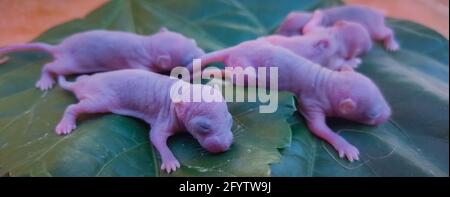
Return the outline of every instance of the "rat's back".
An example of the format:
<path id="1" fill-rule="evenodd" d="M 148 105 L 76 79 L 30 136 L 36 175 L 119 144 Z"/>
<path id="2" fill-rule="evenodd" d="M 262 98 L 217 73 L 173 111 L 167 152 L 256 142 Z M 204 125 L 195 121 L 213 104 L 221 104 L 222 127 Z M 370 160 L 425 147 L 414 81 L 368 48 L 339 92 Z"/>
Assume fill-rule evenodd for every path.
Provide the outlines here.
<path id="1" fill-rule="evenodd" d="M 291 90 L 296 85 L 291 83 L 294 81 L 298 81 L 299 78 L 306 82 L 309 80 L 308 73 L 321 67 L 306 59 L 300 56 L 299 56 L 285 48 L 273 45 L 268 42 L 260 40 L 252 41 L 245 42 L 239 45 L 231 52 L 232 54 L 225 64 L 235 67 L 246 67 L 250 66 L 255 68 L 262 67 L 268 68 L 275 67 L 278 69 L 278 82 L 280 90 Z M 244 59 L 248 60 L 244 62 L 238 61 Z M 270 77 L 267 71 L 267 79 Z"/>
<path id="2" fill-rule="evenodd" d="M 375 9 L 369 7 L 358 5 L 347 5 L 345 6 L 336 7 L 325 9 L 324 12 L 326 14 L 329 24 L 325 24 L 329 26 L 332 25 L 336 22 L 341 20 L 345 20 L 350 21 L 361 23 L 361 24 L 366 26 L 366 28 L 370 28 L 369 24 L 374 24 L 374 21 L 382 20 L 381 22 L 383 21 L 384 17 L 383 13 Z"/>
<path id="3" fill-rule="evenodd" d="M 71 88 L 78 98 L 90 97 L 100 95 L 102 99 L 112 101 L 112 103 L 123 105 L 129 105 L 129 108 L 138 110 L 150 103 L 157 103 L 167 98 L 158 98 L 161 97 L 166 97 L 168 94 L 170 86 L 174 83 L 174 79 L 156 73 L 135 69 L 124 69 L 121 70 L 99 73 L 90 76 L 78 78 Z"/>
<path id="4" fill-rule="evenodd" d="M 104 71 L 104 68 L 108 68 L 108 70 L 115 69 L 121 69 L 125 66 L 130 65 L 130 60 L 137 61 L 143 59 L 147 59 L 147 52 L 143 42 L 144 36 L 134 34 L 125 32 L 99 30 L 90 31 L 76 34 L 63 41 L 59 46 L 60 54 L 64 55 L 70 58 L 75 62 L 77 62 L 79 69 L 84 69 L 85 72 L 93 72 Z"/>

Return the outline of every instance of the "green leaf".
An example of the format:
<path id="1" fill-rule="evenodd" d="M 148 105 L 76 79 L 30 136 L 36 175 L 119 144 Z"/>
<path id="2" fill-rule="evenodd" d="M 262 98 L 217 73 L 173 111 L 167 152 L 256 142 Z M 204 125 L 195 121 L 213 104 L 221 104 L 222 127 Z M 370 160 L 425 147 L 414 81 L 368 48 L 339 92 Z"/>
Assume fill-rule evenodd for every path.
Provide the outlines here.
<path id="1" fill-rule="evenodd" d="M 311 135 L 305 128 L 304 120 L 299 118 L 293 128 L 292 146 L 282 151 L 282 162 L 272 166 L 273 175 L 284 176 L 448 176 L 449 148 L 448 142 L 449 132 L 449 95 L 448 40 L 432 30 L 414 23 L 398 20 L 389 20 L 389 25 L 394 28 L 397 37 L 402 47 L 400 51 L 394 53 L 385 51 L 381 46 L 377 46 L 363 58 L 363 63 L 359 70 L 375 81 L 379 86 L 392 107 L 393 115 L 389 122 L 378 127 L 370 127 L 340 120 L 331 120 L 330 124 L 334 130 L 342 133 L 348 140 L 359 148 L 361 153 L 361 161 L 352 163 L 340 159 L 329 145 Z"/>
<path id="2" fill-rule="evenodd" d="M 331 120 L 330 125 L 361 149 L 362 162 L 350 163 L 338 158 L 330 146 L 310 134 L 302 118 L 295 110 L 294 97 L 290 94 L 281 92 L 278 111 L 273 114 L 258 114 L 259 103 L 228 103 L 234 119 L 235 142 L 228 152 L 216 155 L 207 153 L 187 134 L 177 136 L 169 140 L 169 145 L 182 164 L 182 168 L 169 176 L 266 176 L 270 174 L 276 176 L 448 176 L 448 40 L 431 30 L 418 24 L 397 20 L 389 20 L 389 25 L 393 27 L 402 46 L 400 52 L 390 53 L 377 46 L 363 58 L 364 63 L 359 70 L 373 79 L 380 87 L 393 108 L 394 115 L 389 123 L 376 127 L 372 127 L 341 120 Z M 62 137 L 55 135 L 53 131 L 66 106 L 77 101 L 72 94 L 57 87 L 48 92 L 41 92 L 33 87 L 43 65 L 51 59 L 44 53 L 32 52 L 11 54 L 11 61 L 0 66 L 0 175 L 5 174 L 12 176 L 168 176 L 159 170 L 160 157 L 149 143 L 148 136 L 149 127 L 141 121 L 133 118 L 110 114 L 84 116 L 79 122 L 77 130 L 69 136 Z M 295 10 L 309 10 L 341 4 L 341 1 L 275 0 L 260 1 L 256 0 L 187 0 L 183 1 L 167 0 L 154 0 L 150 1 L 135 0 L 131 1 L 111 1 L 92 13 L 84 19 L 75 20 L 51 29 L 36 39 L 43 42 L 56 43 L 75 33 L 93 29 L 119 30 L 147 34 L 155 33 L 162 25 L 193 38 L 207 51 L 216 50 L 272 33 L 288 12 Z M 238 94 L 247 91 L 238 88 Z"/>
<path id="3" fill-rule="evenodd" d="M 47 92 L 42 92 L 34 88 L 34 84 L 38 77 L 43 64 L 51 60 L 47 54 L 38 52 L 11 54 L 11 61 L 0 66 L 0 175 L 5 174 L 12 176 L 167 176 L 159 170 L 160 162 L 159 156 L 148 142 L 149 127 L 141 121 L 133 118 L 110 114 L 84 116 L 80 121 L 75 133 L 64 137 L 57 136 L 53 129 L 61 117 L 65 107 L 77 101 L 72 94 L 57 87 Z M 196 39 L 200 46 L 209 51 L 222 48 L 266 34 L 273 30 L 290 9 L 315 8 L 322 4 L 331 4 L 336 1 L 303 2 L 291 1 L 270 11 L 271 16 L 259 11 L 264 8 L 259 1 L 221 1 L 211 0 L 203 1 L 191 0 L 187 1 L 159 0 L 148 1 L 134 0 L 132 1 L 111 1 L 92 13 L 84 19 L 74 20 L 47 31 L 35 40 L 56 44 L 72 34 L 93 29 L 104 29 L 128 31 L 140 34 L 152 34 L 162 26 Z M 279 162 L 280 156 L 278 149 L 289 146 L 291 138 L 291 129 L 286 120 L 295 110 L 294 100 L 291 94 L 283 93 L 280 97 L 280 106 L 278 112 L 271 114 L 258 114 L 259 103 L 229 103 L 229 107 L 234 119 L 235 142 L 227 153 L 215 155 L 205 152 L 192 137 L 186 134 L 177 136 L 169 140 L 170 147 L 183 166 L 173 176 L 270 176 L 270 163 Z M 273 0 L 266 3 L 274 4 L 278 2 Z M 242 88 L 238 92 L 245 92 Z"/>

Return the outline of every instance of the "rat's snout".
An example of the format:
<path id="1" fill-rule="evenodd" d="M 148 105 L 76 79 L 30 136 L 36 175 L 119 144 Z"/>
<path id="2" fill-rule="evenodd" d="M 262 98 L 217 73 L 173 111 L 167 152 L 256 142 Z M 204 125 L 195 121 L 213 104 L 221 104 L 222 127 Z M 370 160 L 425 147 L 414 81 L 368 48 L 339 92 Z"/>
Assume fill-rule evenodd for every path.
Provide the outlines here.
<path id="1" fill-rule="evenodd" d="M 189 40 L 191 44 L 189 48 L 191 49 L 191 54 L 193 57 L 193 59 L 196 58 L 203 56 L 205 53 L 203 49 L 199 47 L 197 43 L 194 39 L 191 39 Z"/>
<path id="2" fill-rule="evenodd" d="M 379 125 L 384 123 L 388 121 L 391 115 L 391 111 L 390 108 L 388 108 L 382 112 L 376 117 L 375 117 L 368 122 L 369 125 Z"/>
<path id="3" fill-rule="evenodd" d="M 208 151 L 214 153 L 218 153 L 223 152 L 228 150 L 232 143 L 233 139 L 232 133 L 231 132 L 220 135 L 215 135 L 207 138 L 203 141 L 202 146 Z"/>
<path id="4" fill-rule="evenodd" d="M 198 58 L 204 55 L 205 55 L 205 53 L 203 49 L 199 48 L 197 48 L 195 53 L 194 58 Z"/>
<path id="5" fill-rule="evenodd" d="M 388 121 L 391 115 L 391 111 L 390 108 L 388 108 L 376 119 L 375 124 L 378 124 L 376 125 L 384 123 Z"/>

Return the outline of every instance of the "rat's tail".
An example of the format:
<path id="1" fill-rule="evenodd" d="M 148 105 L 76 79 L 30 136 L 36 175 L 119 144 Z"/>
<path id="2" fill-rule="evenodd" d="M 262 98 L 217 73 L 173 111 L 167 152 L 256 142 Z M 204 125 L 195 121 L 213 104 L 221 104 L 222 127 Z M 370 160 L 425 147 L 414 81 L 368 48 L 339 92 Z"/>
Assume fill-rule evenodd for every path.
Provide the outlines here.
<path id="1" fill-rule="evenodd" d="M 68 82 L 63 75 L 59 75 L 58 78 L 58 83 L 60 86 L 61 87 L 66 90 L 72 90 L 71 88 L 74 83 L 72 82 Z"/>
<path id="2" fill-rule="evenodd" d="M 222 69 L 223 70 L 211 70 L 205 69 L 203 72 L 202 70 L 203 74 L 203 75 L 208 76 L 220 76 L 224 77 L 225 80 L 229 80 L 233 79 L 233 73 L 227 71 Z"/>
<path id="3" fill-rule="evenodd" d="M 223 79 L 230 81 L 236 85 L 238 86 L 247 87 L 257 87 L 257 76 L 249 74 L 242 73 L 238 73 L 224 69 L 220 70 L 210 70 L 206 69 L 203 71 L 203 75 L 208 76 L 220 76 L 225 78 Z M 237 80 L 237 78 L 239 78 L 242 80 Z M 246 78 L 247 82 L 246 84 L 245 80 Z"/>
<path id="4" fill-rule="evenodd" d="M 221 50 L 213 52 L 206 54 L 205 55 L 201 57 L 202 62 L 202 66 L 205 65 L 207 65 L 216 62 L 222 62 L 226 59 L 227 55 L 228 57 L 229 49 L 225 49 Z"/>
<path id="5" fill-rule="evenodd" d="M 221 50 L 217 51 L 216 51 L 206 54 L 201 57 L 200 58 L 201 62 L 200 69 L 211 63 L 218 62 L 223 62 L 226 58 L 228 55 L 230 48 L 229 48 Z M 192 72 L 193 70 L 193 63 L 192 63 L 187 66 L 187 68 Z"/>
<path id="6" fill-rule="evenodd" d="M 11 52 L 33 51 L 44 51 L 49 53 L 53 55 L 55 47 L 51 45 L 44 43 L 29 43 L 25 44 L 19 44 L 3 47 L 0 48 L 0 58 L 4 55 Z"/>

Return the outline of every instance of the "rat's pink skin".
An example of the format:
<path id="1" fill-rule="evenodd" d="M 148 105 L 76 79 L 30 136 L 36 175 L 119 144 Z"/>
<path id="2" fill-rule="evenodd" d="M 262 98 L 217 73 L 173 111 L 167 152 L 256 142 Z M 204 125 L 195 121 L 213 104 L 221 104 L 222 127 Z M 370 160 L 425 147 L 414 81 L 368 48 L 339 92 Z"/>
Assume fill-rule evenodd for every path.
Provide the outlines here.
<path id="1" fill-rule="evenodd" d="M 300 12 L 290 12 L 282 22 L 281 24 L 276 31 L 276 35 L 277 34 L 285 36 L 292 36 L 299 35 L 303 34 L 303 27 L 309 22 L 312 17 L 312 14 L 308 13 Z"/>
<path id="2" fill-rule="evenodd" d="M 313 62 L 334 70 L 339 70 L 344 66 L 349 66 L 355 69 L 361 61 L 358 57 L 369 51 L 373 45 L 369 34 L 364 27 L 357 23 L 342 21 L 338 21 L 333 26 L 325 28 L 323 27 L 311 29 L 311 33 L 305 34 L 301 36 L 297 36 L 287 37 L 278 35 L 274 35 L 260 38 L 262 40 L 269 42 L 274 45 L 280 46 L 289 50 Z"/>
<path id="3" fill-rule="evenodd" d="M 49 45 L 44 43 L 35 43 L 16 45 L 0 48 L 0 57 L 4 54 L 11 52 L 34 50 L 40 50 L 48 52 L 54 57 L 54 61 L 47 64 L 43 67 L 41 77 L 35 86 L 43 90 L 50 89 L 54 83 L 54 78 L 58 75 L 64 75 L 99 72 L 130 68 L 147 70 L 159 73 L 170 72 L 171 69 L 177 66 L 186 66 L 195 58 L 204 54 L 203 50 L 198 47 L 193 39 L 189 39 L 180 34 L 162 28 L 158 33 L 149 36 L 145 36 L 124 32 L 97 30 L 79 33 L 69 37 L 56 46 Z"/>
<path id="4" fill-rule="evenodd" d="M 161 169 L 169 173 L 181 166 L 167 145 L 167 138 L 178 132 L 187 131 L 207 150 L 214 153 L 226 151 L 232 143 L 233 137 L 231 130 L 232 118 L 222 96 L 219 91 L 209 86 L 196 84 L 182 83 L 193 90 L 196 95 L 199 90 L 218 91 L 220 96 L 221 102 L 173 102 L 170 96 L 171 87 L 177 80 L 163 75 L 136 69 L 125 69 L 123 70 L 113 71 L 78 77 L 75 82 L 66 82 L 63 76 L 58 77 L 60 86 L 73 92 L 80 101 L 76 104 L 68 106 L 61 121 L 56 128 L 57 134 L 69 134 L 76 126 L 76 119 L 80 114 L 95 113 L 105 113 L 110 112 L 139 118 L 151 125 L 150 140 L 159 152 L 162 159 Z"/>
<path id="5" fill-rule="evenodd" d="M 313 63 L 297 55 L 286 49 L 276 46 L 270 44 L 261 40 L 257 41 L 249 41 L 233 47 L 219 51 L 204 55 L 201 59 L 203 64 L 208 64 L 214 62 L 223 62 L 225 65 L 235 67 L 278 67 L 279 76 L 278 77 L 279 85 L 278 89 L 293 92 L 298 98 L 299 106 L 299 110 L 306 118 L 309 129 L 316 135 L 331 144 L 338 152 L 340 157 L 346 157 L 351 161 L 359 159 L 359 150 L 349 143 L 343 138 L 331 130 L 327 125 L 325 121 L 326 117 L 338 117 L 370 125 L 376 125 L 384 123 L 390 117 L 391 111 L 389 106 L 385 100 L 377 86 L 368 78 L 363 75 L 353 71 L 345 69 L 341 71 L 334 71 Z M 212 71 L 203 75 L 219 74 Z M 233 74 L 239 75 L 241 73 L 228 73 L 228 75 Z M 256 76 L 246 76 L 251 77 L 256 78 Z"/>
<path id="6" fill-rule="evenodd" d="M 289 13 L 277 31 L 277 33 L 288 36 L 305 33 L 305 29 L 308 25 L 317 26 L 317 25 L 324 26 L 332 26 L 335 22 L 344 20 L 358 23 L 364 26 L 368 31 L 372 39 L 378 41 L 382 41 L 387 49 L 393 51 L 397 50 L 401 47 L 399 45 L 395 40 L 393 30 L 385 25 L 385 15 L 381 11 L 371 8 L 358 5 L 346 5 L 348 6 L 343 6 L 325 9 L 315 12 L 314 15 L 306 13 L 296 12 Z M 310 24 L 303 22 L 308 20 Z"/>

